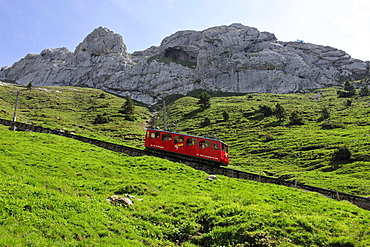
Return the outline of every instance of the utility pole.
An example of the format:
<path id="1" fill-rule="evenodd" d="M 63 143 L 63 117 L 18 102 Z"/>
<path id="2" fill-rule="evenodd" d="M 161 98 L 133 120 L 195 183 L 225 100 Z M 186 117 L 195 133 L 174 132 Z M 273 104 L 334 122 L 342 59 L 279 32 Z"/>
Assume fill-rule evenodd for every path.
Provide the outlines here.
<path id="1" fill-rule="evenodd" d="M 167 122 L 166 107 L 165 100 L 163 100 L 163 104 L 164 118 L 164 130 L 167 130 Z"/>
<path id="2" fill-rule="evenodd" d="M 17 91 L 16 98 L 16 100 L 14 108 L 13 122 L 17 121 L 16 120 L 17 115 L 17 111 L 18 103 L 19 95 L 21 92 L 22 91 Z"/>
<path id="3" fill-rule="evenodd" d="M 16 122 L 17 112 L 18 102 L 19 96 L 21 92 L 21 90 L 19 90 L 18 92 L 17 90 L 16 99 L 16 100 L 14 108 L 13 122 Z M 13 131 L 16 131 L 16 127 L 14 124 L 13 129 Z"/>

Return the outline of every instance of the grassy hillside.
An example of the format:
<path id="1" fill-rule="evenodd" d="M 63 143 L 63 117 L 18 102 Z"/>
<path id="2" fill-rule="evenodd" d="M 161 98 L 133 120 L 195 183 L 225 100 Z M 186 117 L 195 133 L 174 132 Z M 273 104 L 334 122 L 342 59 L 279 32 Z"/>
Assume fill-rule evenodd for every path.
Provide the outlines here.
<path id="1" fill-rule="evenodd" d="M 370 97 L 356 95 L 349 98 L 339 98 L 336 92 L 342 88 L 328 88 L 297 94 L 250 94 L 234 96 L 224 93 L 211 93 L 211 107 L 202 111 L 197 103 L 200 91 L 193 91 L 187 98 L 176 95 L 167 98 L 167 110 L 168 122 L 174 130 L 197 135 L 218 136 L 230 145 L 231 168 L 280 178 L 363 196 L 370 196 L 370 116 Z M 18 121 L 52 128 L 62 129 L 97 139 L 139 147 L 143 147 L 144 129 L 150 118 L 150 113 L 148 109 L 137 104 L 135 108 L 136 121 L 128 121 L 120 111 L 126 99 L 94 89 L 66 87 L 45 87 L 28 90 L 24 87 L 0 86 L 0 118 L 12 119 L 16 92 L 21 90 L 18 107 Z M 285 111 L 285 118 L 279 119 L 266 113 L 266 109 L 275 110 L 278 103 Z M 342 148 L 347 148 L 351 154 L 350 158 L 333 160 L 333 155 Z M 297 112 L 302 121 L 302 125 L 292 125 L 289 118 L 292 112 Z M 164 126 L 160 111 L 154 118 L 154 126 Z M 94 123 L 98 115 L 108 120 L 108 123 Z M 204 121 L 207 116 L 211 125 L 205 126 Z M 225 120 L 223 112 L 227 112 L 229 119 Z M 172 126 L 173 121 L 179 128 Z M 157 110 L 162 110 L 159 104 Z M 323 112 L 326 108 L 325 119 Z"/>
<path id="2" fill-rule="evenodd" d="M 0 246 L 197 246 L 370 246 L 370 213 L 347 202 L 338 202 L 314 193 L 305 192 L 286 187 L 218 176 L 218 180 L 212 181 L 206 180 L 207 174 L 183 165 L 152 157 L 131 157 L 59 136 L 28 132 L 13 132 L 4 126 L 0 126 L 0 214 Z M 122 195 L 128 193 L 136 198 L 132 207 L 119 206 L 110 203 L 105 199 L 113 194 Z"/>
<path id="3" fill-rule="evenodd" d="M 197 103 L 199 99 L 194 97 L 185 97 L 178 99 L 169 105 L 167 112 L 169 122 L 174 122 L 179 128 L 173 127 L 174 131 L 186 132 L 190 134 L 216 136 L 228 143 L 230 147 L 231 167 L 255 173 L 287 179 L 321 187 L 361 195 L 370 195 L 370 97 L 355 96 L 351 98 L 339 98 L 337 94 L 338 88 L 327 88 L 300 94 L 248 94 L 241 96 L 211 97 L 211 107 L 202 111 Z M 264 109 L 269 108 L 275 111 L 277 103 L 285 109 L 286 117 L 280 120 L 274 116 L 264 116 Z M 342 159 L 333 160 L 333 155 L 344 146 L 350 151 L 351 155 L 349 159 Z M 302 121 L 301 125 L 290 124 L 290 117 L 292 112 L 297 112 Z M 154 125 L 162 126 L 162 119 L 158 118 Z M 211 124 L 205 127 L 204 119 L 209 118 Z M 323 111 L 325 107 L 328 113 L 323 120 Z M 228 115 L 229 119 L 225 120 L 223 114 L 224 110 Z"/>
<path id="4" fill-rule="evenodd" d="M 0 88 L 0 118 L 12 120 L 17 91 L 21 91 L 19 98 L 17 116 L 17 121 L 23 122 L 53 129 L 59 129 L 94 138 L 106 141 L 124 143 L 135 146 L 142 146 L 143 137 L 145 133 L 145 125 L 150 118 L 150 114 L 147 108 L 137 105 L 135 108 L 135 114 L 136 120 L 130 121 L 125 119 L 125 114 L 119 113 L 125 103 L 125 99 L 96 89 L 71 87 L 36 87 L 29 90 L 24 87 L 17 87 L 13 85 L 2 85 Z M 106 123 L 95 123 L 100 114 L 101 119 L 108 121 Z"/>

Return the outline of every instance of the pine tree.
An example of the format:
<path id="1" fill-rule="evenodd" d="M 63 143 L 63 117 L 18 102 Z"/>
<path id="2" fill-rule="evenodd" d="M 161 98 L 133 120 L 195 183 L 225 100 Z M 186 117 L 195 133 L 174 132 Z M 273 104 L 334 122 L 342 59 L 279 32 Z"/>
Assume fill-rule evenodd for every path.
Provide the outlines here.
<path id="1" fill-rule="evenodd" d="M 126 96 L 126 101 L 123 106 L 121 110 L 120 109 L 120 113 L 126 114 L 130 114 L 130 115 L 134 114 L 134 110 L 135 106 L 130 96 Z"/>
<path id="2" fill-rule="evenodd" d="M 330 114 L 329 110 L 325 107 L 321 110 L 320 114 L 321 112 L 321 115 L 319 119 L 318 120 L 318 121 L 322 121 L 326 119 L 329 119 L 330 118 Z"/>
<path id="3" fill-rule="evenodd" d="M 273 115 L 273 111 L 271 107 L 266 105 L 259 105 L 257 110 L 254 112 L 257 114 L 259 114 L 265 117 L 269 117 L 269 116 Z"/>
<path id="4" fill-rule="evenodd" d="M 273 112 L 273 113 L 277 119 L 278 118 L 280 121 L 283 120 L 285 117 L 285 109 L 278 103 L 277 103 Z"/>
<path id="5" fill-rule="evenodd" d="M 359 95 L 362 96 L 369 96 L 370 95 L 370 91 L 368 87 L 367 86 L 363 86 L 360 90 Z"/>
<path id="6" fill-rule="evenodd" d="M 228 121 L 229 119 L 229 114 L 225 109 L 222 113 L 224 121 Z"/>
<path id="7" fill-rule="evenodd" d="M 32 89 L 33 85 L 32 86 L 32 82 L 31 80 L 27 86 L 27 89 Z"/>
<path id="8" fill-rule="evenodd" d="M 354 95 L 355 95 L 356 91 L 356 90 L 353 84 L 352 84 L 348 81 L 347 80 L 344 84 L 344 91 L 340 90 L 337 91 L 338 96 L 341 97 L 350 97 Z"/>
<path id="9" fill-rule="evenodd" d="M 347 95 L 351 96 L 355 94 L 355 87 L 348 81 L 346 81 L 344 85 L 344 90 L 346 91 Z"/>
<path id="10" fill-rule="evenodd" d="M 200 96 L 200 98 L 198 102 L 198 104 L 200 104 L 201 109 L 205 110 L 206 109 L 210 107 L 210 99 L 211 97 L 206 92 L 202 92 Z"/>

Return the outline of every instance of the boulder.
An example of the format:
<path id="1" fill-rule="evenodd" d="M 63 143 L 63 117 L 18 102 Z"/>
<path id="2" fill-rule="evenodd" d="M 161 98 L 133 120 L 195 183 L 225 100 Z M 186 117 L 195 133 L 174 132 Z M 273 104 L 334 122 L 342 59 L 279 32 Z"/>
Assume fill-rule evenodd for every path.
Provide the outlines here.
<path id="1" fill-rule="evenodd" d="M 108 197 L 107 200 L 108 201 L 112 203 L 113 204 L 117 204 L 123 206 L 132 206 L 133 204 L 132 200 L 126 197 L 119 196 L 115 195 Z"/>

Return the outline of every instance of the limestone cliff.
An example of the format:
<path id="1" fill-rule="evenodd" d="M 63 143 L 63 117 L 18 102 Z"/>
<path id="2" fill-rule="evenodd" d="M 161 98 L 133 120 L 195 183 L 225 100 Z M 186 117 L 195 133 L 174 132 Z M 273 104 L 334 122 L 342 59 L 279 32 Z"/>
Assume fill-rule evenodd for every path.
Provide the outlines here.
<path id="1" fill-rule="evenodd" d="M 43 85 L 83 85 L 101 89 L 123 95 L 129 95 L 133 98 L 146 103 L 152 104 L 167 95 L 174 94 L 184 94 L 195 89 L 203 89 L 213 91 L 236 92 L 259 92 L 282 93 L 296 92 L 305 89 L 321 88 L 333 85 L 339 85 L 348 79 L 360 79 L 369 75 L 370 62 L 353 59 L 346 52 L 331 47 L 299 42 L 286 42 L 278 41 L 273 33 L 261 32 L 255 28 L 237 24 L 226 26 L 220 26 L 207 29 L 203 31 L 180 31 L 164 39 L 158 47 L 153 46 L 144 51 L 136 52 L 129 54 L 121 36 L 105 28 L 99 27 L 86 37 L 73 53 L 66 48 L 46 49 L 36 55 L 28 55 L 10 67 L 3 67 L 0 72 L 0 80 L 12 80 L 25 86 L 31 81 L 34 86 Z"/>

